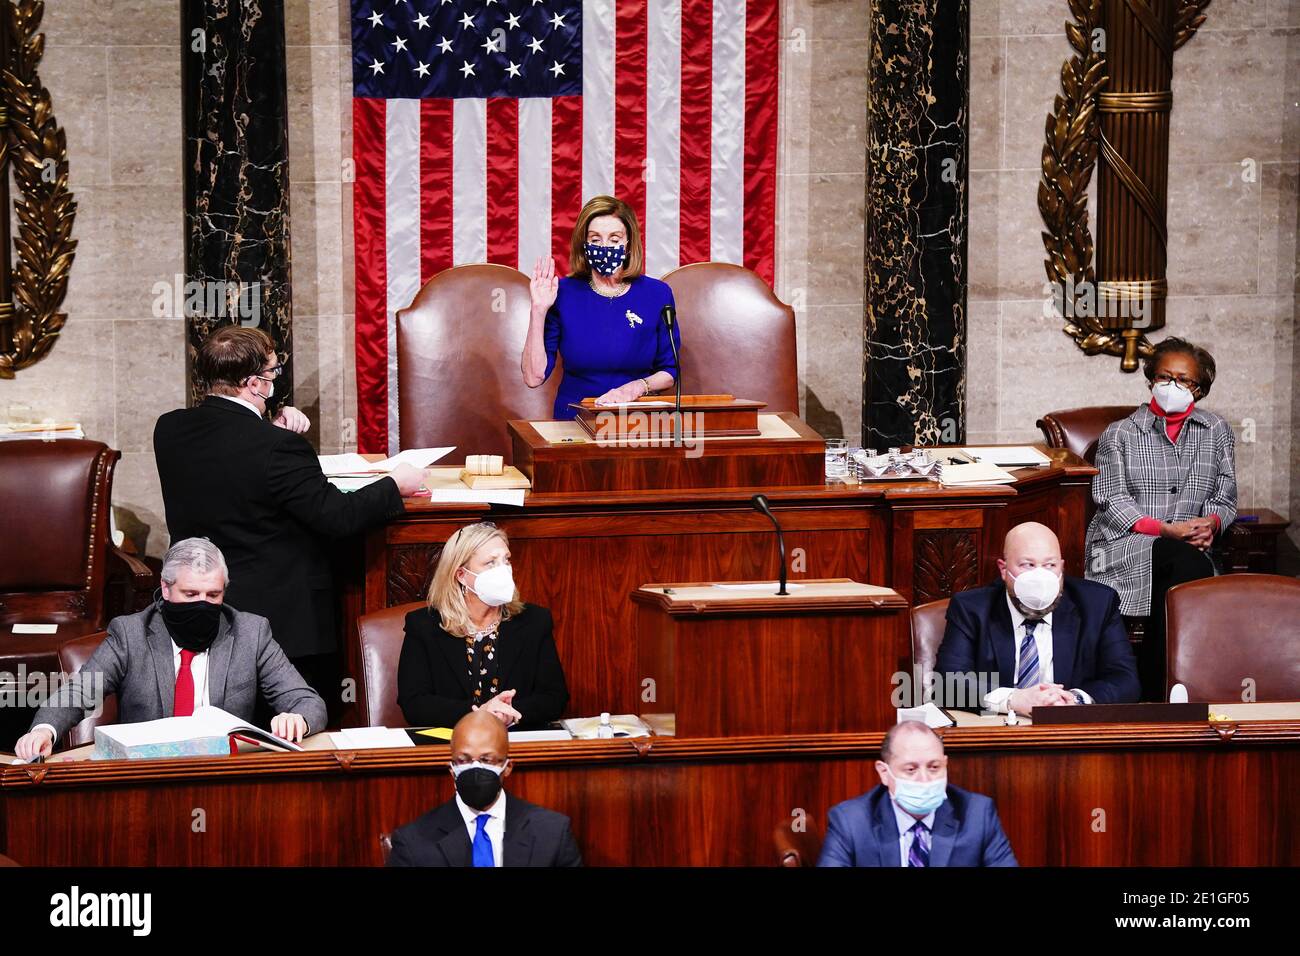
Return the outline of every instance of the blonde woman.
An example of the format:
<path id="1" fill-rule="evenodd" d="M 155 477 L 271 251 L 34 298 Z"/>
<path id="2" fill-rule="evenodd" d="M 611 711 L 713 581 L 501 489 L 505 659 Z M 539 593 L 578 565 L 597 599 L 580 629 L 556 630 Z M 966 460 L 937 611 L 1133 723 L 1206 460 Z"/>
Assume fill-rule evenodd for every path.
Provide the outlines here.
<path id="1" fill-rule="evenodd" d="M 568 277 L 557 277 L 553 258 L 538 259 L 530 281 L 531 313 L 521 364 L 525 384 L 532 389 L 544 384 L 555 368 L 557 355 L 563 359 L 563 378 L 557 390 L 552 413 L 555 419 L 573 419 L 571 404 L 591 396 L 600 404 L 624 403 L 673 386 L 678 372 L 668 329 L 661 320 L 663 307 L 675 305 L 669 285 L 644 274 L 644 252 L 637 215 L 625 201 L 609 196 L 596 196 L 583 205 L 571 237 Z M 675 322 L 671 334 L 679 352 L 682 335 Z"/>
<path id="2" fill-rule="evenodd" d="M 494 715 L 507 727 L 526 729 L 543 727 L 562 716 L 569 696 L 554 640 L 552 616 L 547 608 L 523 603 L 514 584 L 507 535 L 489 521 L 460 528 L 442 549 L 429 590 L 427 607 L 408 613 L 398 671 L 398 702 L 409 725 L 451 727 L 470 711 L 482 710 Z"/>

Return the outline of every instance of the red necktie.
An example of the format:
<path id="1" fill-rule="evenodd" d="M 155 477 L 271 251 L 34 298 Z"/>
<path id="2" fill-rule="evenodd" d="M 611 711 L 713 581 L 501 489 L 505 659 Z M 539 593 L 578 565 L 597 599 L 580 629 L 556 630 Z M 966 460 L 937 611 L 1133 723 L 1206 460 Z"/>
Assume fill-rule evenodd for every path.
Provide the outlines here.
<path id="1" fill-rule="evenodd" d="M 193 675 L 191 669 L 191 661 L 195 655 L 194 651 L 182 649 L 181 654 L 180 666 L 176 679 L 173 715 L 178 716 L 193 716 L 195 702 L 195 692 Z"/>

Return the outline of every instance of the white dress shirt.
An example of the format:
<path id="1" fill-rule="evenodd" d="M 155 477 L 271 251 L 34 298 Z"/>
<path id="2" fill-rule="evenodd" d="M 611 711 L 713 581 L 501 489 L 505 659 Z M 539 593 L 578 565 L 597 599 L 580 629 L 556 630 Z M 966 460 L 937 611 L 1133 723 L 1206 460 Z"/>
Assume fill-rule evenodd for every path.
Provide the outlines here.
<path id="1" fill-rule="evenodd" d="M 901 867 L 907 867 L 909 855 L 914 837 L 912 828 L 919 820 L 903 809 L 891 798 L 890 803 L 895 815 L 900 836 L 899 841 Z M 931 850 L 933 847 L 933 826 L 937 810 L 932 812 L 920 819 L 931 833 Z"/>
<path id="2" fill-rule="evenodd" d="M 195 654 L 191 661 L 190 666 L 195 692 L 194 708 L 209 706 L 210 702 L 208 675 L 208 651 Z M 174 673 L 179 674 L 181 663 L 181 648 L 173 641 L 173 657 Z M 33 728 L 33 731 L 44 728 L 53 736 L 57 736 L 55 729 L 52 725 L 42 723 Z"/>
<path id="3" fill-rule="evenodd" d="M 482 811 L 469 807 L 457 793 L 454 799 L 467 827 L 471 848 L 477 832 L 477 817 L 486 812 L 491 818 L 486 825 L 485 829 L 491 845 L 494 867 L 503 867 L 503 842 L 506 805 L 506 794 L 503 788 L 496 801 L 488 808 Z"/>
<path id="4" fill-rule="evenodd" d="M 1025 617 L 1007 595 L 1006 599 L 1013 623 L 1013 638 L 1014 654 L 1012 671 L 1012 686 L 996 688 L 984 696 L 984 709 L 1002 713 L 1007 713 L 1009 697 L 1016 688 L 1013 684 L 1019 675 L 1022 642 L 1025 636 Z M 1039 660 L 1039 683 L 1054 683 L 1052 624 L 1053 613 L 1049 613 L 1040 619 L 1034 631 L 1034 638 Z M 1088 704 L 1092 702 L 1091 697 L 1080 690 L 1078 692 Z"/>

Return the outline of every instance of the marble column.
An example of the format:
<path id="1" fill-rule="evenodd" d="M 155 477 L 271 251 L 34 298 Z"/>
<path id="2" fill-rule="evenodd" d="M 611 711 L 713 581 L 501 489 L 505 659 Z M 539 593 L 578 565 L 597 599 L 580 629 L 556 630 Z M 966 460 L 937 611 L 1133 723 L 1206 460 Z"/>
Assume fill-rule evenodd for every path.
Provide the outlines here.
<path id="1" fill-rule="evenodd" d="M 187 389 L 191 402 L 197 400 L 192 365 L 197 346 L 214 328 L 235 322 L 264 329 L 284 356 L 292 355 L 286 66 L 284 4 L 254 0 L 188 0 L 182 6 L 185 217 L 185 274 L 184 296 L 187 332 Z M 293 369 L 290 364 L 276 384 L 277 400 L 292 401 Z"/>
<path id="2" fill-rule="evenodd" d="M 965 441 L 965 358 L 966 354 L 969 0 L 873 0 L 868 88 L 863 415 L 863 443 L 878 449 L 911 443 L 948 443 Z"/>

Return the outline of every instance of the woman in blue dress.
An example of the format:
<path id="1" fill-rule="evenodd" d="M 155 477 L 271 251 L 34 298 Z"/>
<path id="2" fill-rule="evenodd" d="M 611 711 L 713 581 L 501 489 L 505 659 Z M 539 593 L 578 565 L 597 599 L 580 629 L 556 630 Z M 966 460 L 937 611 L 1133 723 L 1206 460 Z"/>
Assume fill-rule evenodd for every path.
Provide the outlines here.
<path id="1" fill-rule="evenodd" d="M 644 274 L 644 251 L 636 215 L 625 202 L 607 195 L 590 199 L 581 210 L 571 239 L 569 276 L 557 279 L 553 259 L 537 260 L 531 280 L 531 316 L 521 362 L 525 383 L 534 389 L 545 382 L 555 367 L 557 354 L 563 358 L 563 377 L 555 398 L 553 418 L 570 420 L 575 414 L 570 405 L 591 397 L 604 406 L 624 403 L 672 387 L 678 372 L 667 328 L 660 317 L 664 306 L 675 304 L 668 284 Z M 675 321 L 671 332 L 680 350 L 680 333 Z"/>

